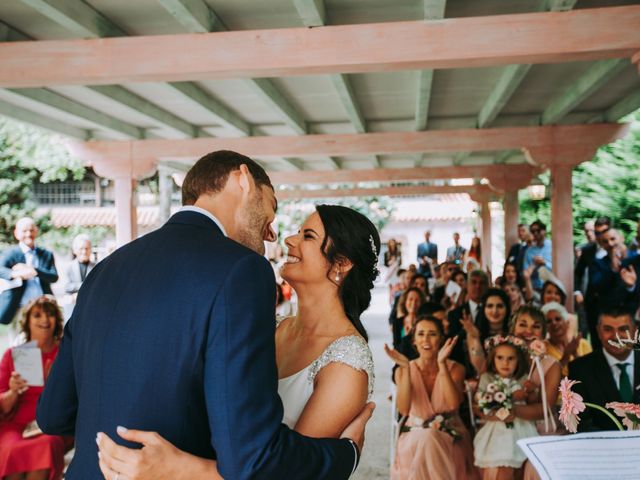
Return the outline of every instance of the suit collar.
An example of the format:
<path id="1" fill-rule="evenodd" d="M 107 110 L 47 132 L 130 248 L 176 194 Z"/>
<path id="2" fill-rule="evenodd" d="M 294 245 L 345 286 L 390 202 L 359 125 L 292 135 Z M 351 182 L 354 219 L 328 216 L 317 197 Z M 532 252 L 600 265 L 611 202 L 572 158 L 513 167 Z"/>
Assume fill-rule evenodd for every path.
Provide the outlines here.
<path id="1" fill-rule="evenodd" d="M 215 232 L 226 236 L 221 227 L 209 217 L 198 211 L 189 209 L 187 210 L 180 210 L 170 217 L 166 224 L 184 224 L 193 225 L 209 229 Z"/>
<path id="2" fill-rule="evenodd" d="M 190 211 L 199 213 L 207 217 L 215 223 L 224 235 L 228 237 L 228 235 L 221 221 L 214 215 L 210 212 L 205 209 L 198 207 L 194 205 L 189 205 L 185 206 L 182 206 L 179 211 Z"/>
<path id="3" fill-rule="evenodd" d="M 609 401 L 621 401 L 620 393 L 615 383 L 611 369 L 602 349 L 598 349 L 594 354 L 596 360 L 593 373 L 601 386 L 605 397 Z M 637 371 L 634 375 L 637 375 Z"/>

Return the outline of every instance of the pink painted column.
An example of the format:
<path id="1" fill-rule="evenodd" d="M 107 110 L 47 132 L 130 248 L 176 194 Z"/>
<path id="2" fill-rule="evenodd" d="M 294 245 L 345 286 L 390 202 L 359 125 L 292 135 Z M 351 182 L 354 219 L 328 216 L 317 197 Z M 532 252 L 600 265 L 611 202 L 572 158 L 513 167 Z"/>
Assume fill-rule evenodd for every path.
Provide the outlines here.
<path id="1" fill-rule="evenodd" d="M 503 200 L 504 218 L 505 260 L 508 256 L 508 253 L 511 246 L 519 241 L 517 233 L 517 228 L 519 221 L 519 214 L 520 216 L 518 197 L 518 190 L 510 190 L 505 192 Z"/>
<path id="2" fill-rule="evenodd" d="M 482 266 L 485 270 L 487 267 L 491 268 L 492 236 L 492 231 L 491 214 L 488 200 L 484 200 L 479 203 L 480 208 L 481 226 L 482 224 L 481 235 L 482 261 Z"/>
<path id="3" fill-rule="evenodd" d="M 137 217 L 135 195 L 135 191 L 136 181 L 130 176 L 128 177 L 118 177 L 114 179 L 115 187 L 116 227 L 116 242 L 119 247 L 135 239 L 137 235 Z"/>
<path id="4" fill-rule="evenodd" d="M 555 165 L 550 168 L 551 174 L 551 212 L 552 254 L 553 270 L 556 276 L 561 280 L 565 287 L 569 300 L 573 295 L 573 269 L 574 263 L 572 197 L 572 175 L 573 165 Z M 567 305 L 568 309 L 573 310 L 573 303 L 570 299 Z"/>

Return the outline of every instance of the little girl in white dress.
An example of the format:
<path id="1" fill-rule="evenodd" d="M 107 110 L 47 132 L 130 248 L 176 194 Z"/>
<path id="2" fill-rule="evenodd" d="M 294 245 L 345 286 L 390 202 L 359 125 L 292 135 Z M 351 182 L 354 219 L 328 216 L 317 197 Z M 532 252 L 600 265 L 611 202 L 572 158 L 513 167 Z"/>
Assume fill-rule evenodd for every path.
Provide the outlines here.
<path id="1" fill-rule="evenodd" d="M 486 416 L 486 422 L 477 433 L 474 440 L 475 465 L 483 469 L 483 480 L 514 478 L 515 469 L 521 468 L 527 457 L 517 444 L 517 440 L 538 435 L 534 422 L 515 417 L 509 409 L 497 408 Z M 527 378 L 528 366 L 528 350 L 525 342 L 517 337 L 500 335 L 488 338 L 484 349 L 488 351 L 487 372 L 481 375 L 478 389 L 481 402 L 483 394 L 489 396 L 484 398 L 485 404 L 493 395 L 498 403 L 503 401 L 503 397 L 511 397 L 513 404 L 525 404 L 527 396 L 522 385 Z M 509 383 L 506 395 L 498 395 L 496 385 L 503 385 Z"/>

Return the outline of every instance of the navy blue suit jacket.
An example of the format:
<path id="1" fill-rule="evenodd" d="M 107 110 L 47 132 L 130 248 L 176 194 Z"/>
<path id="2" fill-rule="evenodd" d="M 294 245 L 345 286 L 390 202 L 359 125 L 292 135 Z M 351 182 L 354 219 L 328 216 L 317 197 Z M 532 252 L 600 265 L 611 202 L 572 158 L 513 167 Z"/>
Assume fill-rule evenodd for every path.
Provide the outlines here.
<path id="1" fill-rule="evenodd" d="M 600 348 L 569 363 L 569 378 L 580 382 L 573 387 L 574 391 L 582 396 L 584 401 L 593 403 L 602 406 L 609 402 L 621 402 L 622 400 L 608 363 Z M 580 432 L 589 431 L 616 430 L 613 422 L 604 414 L 594 409 L 588 408 L 580 416 L 581 420 L 578 427 Z M 640 351 L 634 351 L 634 376 L 632 380 L 633 396 L 632 403 L 640 403 L 640 374 Z"/>
<path id="2" fill-rule="evenodd" d="M 76 436 L 76 452 L 65 478 L 86 480 L 101 479 L 95 442 L 96 432 L 103 431 L 124 444 L 115 433 L 116 426 L 156 431 L 182 450 L 207 458 L 217 458 L 219 471 L 225 479 L 274 478 L 348 478 L 356 456 L 347 440 L 330 439 L 316 440 L 301 436 L 281 423 L 284 409 L 277 393 L 277 370 L 275 362 L 275 283 L 272 269 L 266 259 L 223 235 L 210 218 L 196 212 L 185 211 L 175 214 L 162 228 L 122 247 L 96 266 L 84 281 L 37 410 L 37 422 L 45 433 Z"/>
<path id="3" fill-rule="evenodd" d="M 38 264 L 37 273 L 44 294 L 51 294 L 52 292 L 50 285 L 58 280 L 58 274 L 55 265 L 53 253 L 43 248 L 35 247 L 35 254 Z M 20 287 L 7 290 L 0 294 L 0 324 L 9 324 L 12 320 L 17 312 L 25 289 L 25 283 Z M 4 251 L 0 256 L 0 278 L 7 280 L 11 280 L 12 271 L 11 268 L 18 263 L 26 263 L 25 255 L 18 245 Z"/>

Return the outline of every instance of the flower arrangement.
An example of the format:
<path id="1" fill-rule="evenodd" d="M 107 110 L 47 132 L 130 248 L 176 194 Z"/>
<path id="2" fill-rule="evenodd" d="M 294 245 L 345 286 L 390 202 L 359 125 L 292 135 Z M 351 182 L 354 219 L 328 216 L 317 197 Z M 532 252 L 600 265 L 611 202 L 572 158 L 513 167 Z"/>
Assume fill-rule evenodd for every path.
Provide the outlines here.
<path id="1" fill-rule="evenodd" d="M 479 389 L 475 396 L 479 407 L 485 415 L 495 414 L 497 418 L 503 421 L 510 416 L 513 405 L 513 393 L 522 389 L 521 385 L 515 380 L 496 376 L 494 380 L 487 384 L 484 389 Z M 508 421 L 505 425 L 509 428 L 513 428 L 513 423 Z"/>
<path id="2" fill-rule="evenodd" d="M 425 420 L 421 418 L 412 416 L 405 425 L 401 427 L 401 432 L 407 432 L 416 429 L 430 428 L 436 430 L 441 431 L 453 437 L 454 442 L 462 436 L 452 425 L 453 414 L 443 413 L 439 413 L 430 418 Z"/>
<path id="3" fill-rule="evenodd" d="M 561 396 L 562 403 L 560 411 L 559 418 L 569 432 L 576 433 L 578 424 L 580 420 L 578 415 L 588 407 L 598 410 L 607 415 L 620 431 L 624 430 L 623 425 L 606 408 L 614 409 L 614 412 L 623 419 L 622 423 L 629 429 L 636 429 L 640 421 L 640 406 L 628 403 L 612 402 L 608 403 L 603 407 L 599 405 L 588 402 L 584 402 L 582 396 L 570 389 L 575 385 L 580 382 L 564 377 L 561 381 L 559 389 Z"/>

